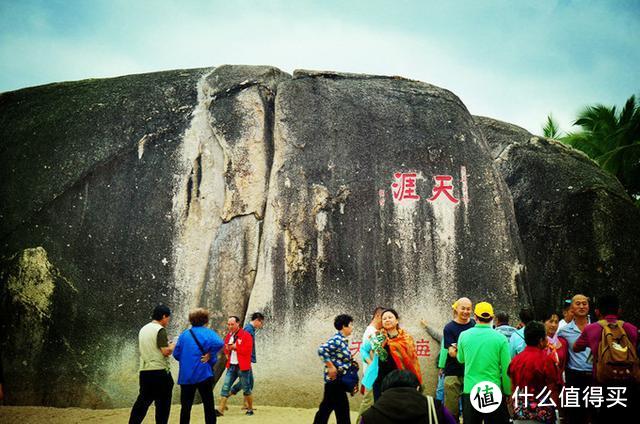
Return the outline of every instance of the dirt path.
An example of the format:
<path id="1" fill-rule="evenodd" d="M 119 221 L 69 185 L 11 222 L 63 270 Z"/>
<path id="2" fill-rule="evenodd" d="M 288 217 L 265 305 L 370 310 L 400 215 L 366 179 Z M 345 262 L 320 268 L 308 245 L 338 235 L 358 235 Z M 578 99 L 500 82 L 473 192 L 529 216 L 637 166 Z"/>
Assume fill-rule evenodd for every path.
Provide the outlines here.
<path id="1" fill-rule="evenodd" d="M 0 406 L 0 423 L 37 424 L 58 424 L 87 423 L 121 424 L 127 422 L 130 410 L 129 408 L 118 409 L 98 410 L 71 408 L 19 407 L 9 406 Z M 311 409 L 263 406 L 256 406 L 255 415 L 251 417 L 247 416 L 237 407 L 232 406 L 225 416 L 218 419 L 218 424 L 301 424 L 312 423 L 316 410 Z M 191 422 L 195 424 L 205 422 L 201 405 L 194 405 L 191 416 Z M 172 405 L 170 423 L 179 423 L 180 405 Z M 154 411 L 152 406 L 149 411 L 145 420 L 144 424 L 154 424 Z M 351 416 L 354 424 L 357 413 L 352 411 Z M 333 415 L 329 422 L 335 424 L 335 419 Z"/>

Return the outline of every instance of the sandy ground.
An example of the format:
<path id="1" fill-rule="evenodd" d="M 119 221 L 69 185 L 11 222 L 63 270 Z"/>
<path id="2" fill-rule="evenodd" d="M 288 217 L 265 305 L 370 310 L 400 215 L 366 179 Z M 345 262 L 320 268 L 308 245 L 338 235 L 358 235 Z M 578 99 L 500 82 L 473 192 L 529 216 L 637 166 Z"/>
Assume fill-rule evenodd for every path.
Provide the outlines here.
<path id="1" fill-rule="evenodd" d="M 117 409 L 97 410 L 72 408 L 21 407 L 7 406 L 0 406 L 0 423 L 41 424 L 102 423 L 115 424 L 127 423 L 130 410 L 129 408 Z M 256 405 L 255 416 L 246 416 L 239 406 L 230 406 L 230 410 L 226 412 L 224 417 L 217 418 L 219 424 L 245 424 L 249 423 L 260 424 L 297 424 L 312 423 L 316 410 L 311 409 L 264 406 Z M 204 423 L 202 406 L 198 404 L 193 407 L 191 417 L 191 423 Z M 173 405 L 171 409 L 171 415 L 169 423 L 179 423 L 180 405 Z M 151 406 L 144 422 L 146 424 L 154 424 L 154 410 Z M 354 424 L 357 413 L 352 410 L 351 415 Z M 333 414 L 329 422 L 335 424 L 335 418 Z"/>

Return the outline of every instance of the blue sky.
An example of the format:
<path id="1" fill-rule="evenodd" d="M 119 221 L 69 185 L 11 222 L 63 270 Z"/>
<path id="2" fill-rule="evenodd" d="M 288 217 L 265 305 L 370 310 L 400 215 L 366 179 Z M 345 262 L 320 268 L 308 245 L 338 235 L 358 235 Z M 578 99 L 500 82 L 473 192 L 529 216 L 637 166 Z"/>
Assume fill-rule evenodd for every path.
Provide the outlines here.
<path id="1" fill-rule="evenodd" d="M 579 111 L 586 103 L 621 104 L 631 95 L 640 93 L 640 1 L 503 0 L 437 1 L 232 1 L 104 0 L 68 1 L 0 0 L 0 92 L 46 83 L 181 68 L 204 67 L 225 64 L 271 64 L 288 72 L 303 68 L 404 76 L 447 88 L 459 96 L 473 114 L 489 116 L 523 126 L 538 134 L 547 115 L 551 111 L 566 131 Z"/>

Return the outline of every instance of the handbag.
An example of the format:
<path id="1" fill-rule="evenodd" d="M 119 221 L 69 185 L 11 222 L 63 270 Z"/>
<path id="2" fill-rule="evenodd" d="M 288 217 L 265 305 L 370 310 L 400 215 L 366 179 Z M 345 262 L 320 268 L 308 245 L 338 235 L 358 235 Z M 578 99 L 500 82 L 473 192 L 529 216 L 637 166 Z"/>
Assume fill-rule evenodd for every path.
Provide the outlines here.
<path id="1" fill-rule="evenodd" d="M 552 424 L 556 422 L 556 412 L 554 407 L 550 405 L 541 406 L 536 402 L 529 402 L 527 406 L 519 405 L 515 408 L 514 415 L 514 419 L 521 420 L 530 420 L 542 423 Z"/>
<path id="2" fill-rule="evenodd" d="M 434 398 L 430 396 L 427 396 L 428 408 L 429 423 L 432 424 L 439 424 L 437 410 L 435 404 Z"/>
<path id="3" fill-rule="evenodd" d="M 340 382 L 343 386 L 344 390 L 349 393 L 354 393 L 357 389 L 359 381 L 359 376 L 358 374 L 359 370 L 359 366 L 357 362 L 352 360 L 347 370 L 344 374 L 339 377 Z"/>

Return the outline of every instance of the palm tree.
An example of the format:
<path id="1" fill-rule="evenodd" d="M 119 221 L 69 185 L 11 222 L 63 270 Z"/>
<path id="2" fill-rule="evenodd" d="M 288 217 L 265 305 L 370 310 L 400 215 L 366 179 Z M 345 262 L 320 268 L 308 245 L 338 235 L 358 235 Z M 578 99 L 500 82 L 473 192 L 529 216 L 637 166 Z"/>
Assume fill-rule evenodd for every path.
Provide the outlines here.
<path id="1" fill-rule="evenodd" d="M 574 124 L 581 127 L 581 131 L 569 134 L 561 139 L 561 141 L 585 153 L 594 160 L 604 169 L 617 177 L 632 198 L 636 200 L 636 204 L 640 204 L 640 107 L 633 94 L 627 101 L 621 112 L 617 114 L 615 106 L 609 107 L 603 105 L 587 106 L 580 113 Z M 552 130 L 551 121 L 550 116 L 547 124 Z"/>
<path id="2" fill-rule="evenodd" d="M 543 133 L 544 137 L 559 140 L 561 137 L 561 132 L 558 123 L 553 118 L 551 114 L 549 114 L 546 123 L 543 128 Z"/>

